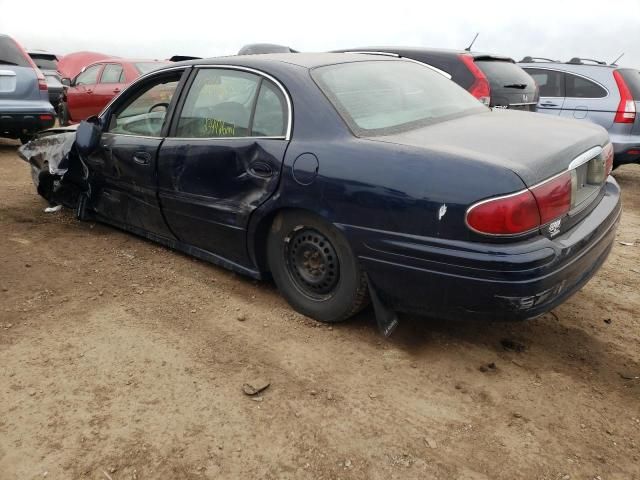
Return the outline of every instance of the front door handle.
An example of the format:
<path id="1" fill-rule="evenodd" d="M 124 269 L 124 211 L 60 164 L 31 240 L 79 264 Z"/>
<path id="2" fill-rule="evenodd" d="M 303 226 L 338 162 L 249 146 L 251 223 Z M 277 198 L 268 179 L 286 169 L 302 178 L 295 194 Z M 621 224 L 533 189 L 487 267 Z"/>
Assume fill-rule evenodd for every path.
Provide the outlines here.
<path id="1" fill-rule="evenodd" d="M 141 152 L 136 152 L 133 156 L 133 160 L 136 164 L 143 165 L 148 165 L 151 159 L 151 154 L 147 153 L 149 152 L 139 151 Z"/>
<path id="2" fill-rule="evenodd" d="M 119 93 L 120 91 L 120 89 L 119 88 L 115 88 L 113 91 L 113 93 Z"/>
<path id="3" fill-rule="evenodd" d="M 557 107 L 558 105 L 554 103 L 542 103 L 541 106 L 544 107 Z"/>

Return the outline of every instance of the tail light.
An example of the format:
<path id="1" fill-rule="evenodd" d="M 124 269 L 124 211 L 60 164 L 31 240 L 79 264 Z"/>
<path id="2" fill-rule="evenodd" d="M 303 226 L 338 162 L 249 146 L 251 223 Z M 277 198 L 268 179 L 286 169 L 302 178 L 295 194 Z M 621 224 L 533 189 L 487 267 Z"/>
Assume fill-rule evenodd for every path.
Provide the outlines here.
<path id="1" fill-rule="evenodd" d="M 540 223 L 540 216 L 536 200 L 531 191 L 525 190 L 518 193 L 486 200 L 473 205 L 467 212 L 466 219 L 467 225 L 473 230 L 479 233 L 494 235 L 513 235 L 523 233 L 539 227 Z"/>
<path id="2" fill-rule="evenodd" d="M 613 146 L 610 142 L 604 147 L 602 155 L 604 156 L 605 174 L 605 178 L 609 176 L 613 168 L 614 150 Z"/>
<path id="3" fill-rule="evenodd" d="M 38 84 L 39 90 L 42 90 L 47 91 L 48 89 L 46 79 L 42 73 L 39 69 L 35 69 L 38 77 Z"/>
<path id="4" fill-rule="evenodd" d="M 472 56 L 468 54 L 460 54 L 459 57 L 474 77 L 474 81 L 468 90 L 472 95 L 480 100 L 484 105 L 489 106 L 490 102 L 490 87 L 488 79 L 482 71 L 476 65 Z"/>
<path id="5" fill-rule="evenodd" d="M 636 116 L 636 108 L 634 99 L 623 77 L 619 71 L 615 70 L 613 73 L 614 78 L 618 87 L 620 96 L 620 100 L 614 120 L 615 123 L 634 123 Z"/>
<path id="6" fill-rule="evenodd" d="M 48 90 L 46 79 L 33 60 L 29 55 L 19 43 L 12 39 L 18 50 L 21 52 L 25 59 L 31 66 L 35 70 L 37 77 L 39 90 L 44 91 Z"/>

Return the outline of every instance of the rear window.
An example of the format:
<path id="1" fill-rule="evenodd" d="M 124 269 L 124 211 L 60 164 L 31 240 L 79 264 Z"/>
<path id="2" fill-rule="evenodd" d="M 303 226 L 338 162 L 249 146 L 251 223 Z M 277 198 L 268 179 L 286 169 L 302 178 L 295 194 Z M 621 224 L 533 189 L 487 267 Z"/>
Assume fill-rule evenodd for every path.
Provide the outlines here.
<path id="1" fill-rule="evenodd" d="M 495 60 L 476 60 L 475 63 L 486 76 L 490 84 L 493 89 L 514 88 L 530 89 L 534 88 L 535 83 L 529 74 L 516 64 L 507 61 Z"/>
<path id="2" fill-rule="evenodd" d="M 134 65 L 141 75 L 145 74 L 163 67 L 171 63 L 165 62 L 136 62 Z"/>
<path id="3" fill-rule="evenodd" d="M 472 96 L 458 85 L 433 70 L 415 63 L 400 61 L 377 61 L 357 62 L 326 66 L 313 70 L 312 76 L 348 125 L 356 135 L 385 135 L 408 130 L 469 114 L 486 111 L 484 107 Z"/>
<path id="4" fill-rule="evenodd" d="M 640 71 L 632 69 L 618 69 L 617 71 L 621 74 L 626 84 L 631 92 L 632 96 L 636 101 L 640 101 Z"/>
<path id="5" fill-rule="evenodd" d="M 57 61 L 54 55 L 47 55 L 35 54 L 31 53 L 30 56 L 38 68 L 42 70 L 57 70 Z"/>
<path id="6" fill-rule="evenodd" d="M 31 65 L 12 39 L 8 37 L 0 37 L 0 65 L 11 65 L 25 67 L 30 67 Z"/>

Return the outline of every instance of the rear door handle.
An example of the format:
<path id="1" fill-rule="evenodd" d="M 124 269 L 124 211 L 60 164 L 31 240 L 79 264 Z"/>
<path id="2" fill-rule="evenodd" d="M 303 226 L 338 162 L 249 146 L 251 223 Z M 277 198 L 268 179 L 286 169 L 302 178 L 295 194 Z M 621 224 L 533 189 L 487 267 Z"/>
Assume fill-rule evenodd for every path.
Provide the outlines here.
<path id="1" fill-rule="evenodd" d="M 93 92 L 93 90 L 91 89 L 87 89 L 86 92 L 88 94 L 92 94 Z"/>
<path id="2" fill-rule="evenodd" d="M 113 91 L 113 93 L 119 93 L 120 91 L 120 89 L 119 88 L 115 88 Z"/>
<path id="3" fill-rule="evenodd" d="M 140 151 L 141 152 L 136 152 L 133 156 L 133 160 L 136 164 L 143 165 L 148 165 L 150 161 L 151 157 L 151 156 L 148 152 Z"/>
<path id="4" fill-rule="evenodd" d="M 274 172 L 272 167 L 268 163 L 261 161 L 256 161 L 251 164 L 248 169 L 250 173 L 256 176 L 267 178 L 273 176 Z"/>
<path id="5" fill-rule="evenodd" d="M 557 107 L 558 105 L 559 104 L 551 103 L 542 103 L 541 106 L 546 107 Z"/>

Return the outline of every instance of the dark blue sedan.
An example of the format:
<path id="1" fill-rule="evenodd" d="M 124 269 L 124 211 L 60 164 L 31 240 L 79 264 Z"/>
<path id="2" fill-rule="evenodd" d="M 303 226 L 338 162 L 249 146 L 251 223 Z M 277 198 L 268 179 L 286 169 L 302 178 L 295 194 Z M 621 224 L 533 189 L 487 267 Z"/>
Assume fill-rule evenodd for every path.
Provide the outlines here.
<path id="1" fill-rule="evenodd" d="M 447 318 L 526 319 L 547 312 L 586 284 L 610 253 L 621 209 L 619 187 L 610 174 L 613 152 L 606 131 L 595 125 L 534 114 L 490 109 L 436 71 L 409 60 L 353 54 L 274 54 L 187 61 L 142 77 L 123 92 L 95 119 L 80 126 L 62 183 L 69 186 L 80 218 L 93 218 L 258 279 L 270 274 L 286 299 L 299 312 L 327 323 L 347 319 L 373 300 L 378 317 L 397 311 L 409 311 Z"/>

